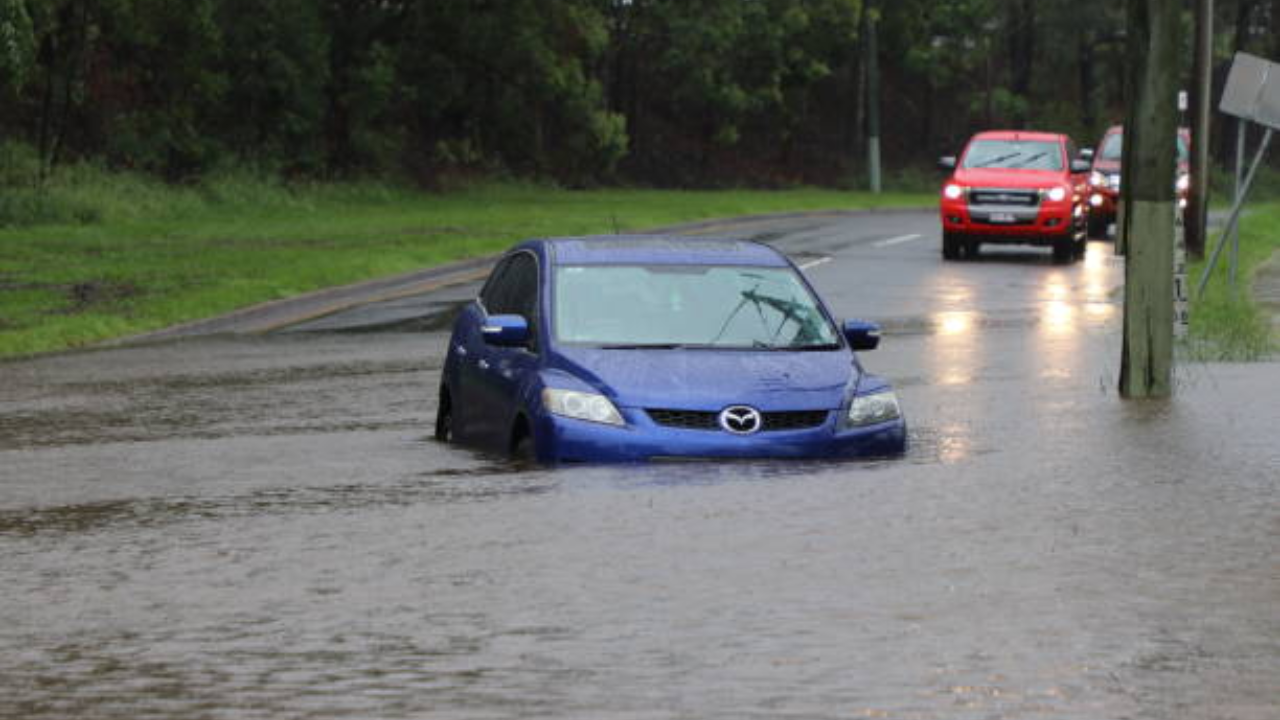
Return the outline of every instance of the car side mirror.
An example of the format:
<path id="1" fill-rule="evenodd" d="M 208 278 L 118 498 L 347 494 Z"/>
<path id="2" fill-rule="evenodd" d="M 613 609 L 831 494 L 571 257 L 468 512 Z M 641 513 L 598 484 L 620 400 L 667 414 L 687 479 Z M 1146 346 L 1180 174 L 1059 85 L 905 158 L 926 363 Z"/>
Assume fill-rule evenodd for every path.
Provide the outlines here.
<path id="1" fill-rule="evenodd" d="M 878 324 L 860 320 L 850 320 L 843 323 L 842 331 L 853 350 L 873 350 L 877 348 L 880 340 L 880 328 Z"/>
<path id="2" fill-rule="evenodd" d="M 1085 173 L 1090 171 L 1092 166 L 1090 161 L 1082 159 L 1073 159 L 1070 164 L 1070 169 L 1071 173 Z"/>
<path id="3" fill-rule="evenodd" d="M 1092 161 L 1094 157 L 1095 152 L 1093 148 L 1081 148 L 1078 152 L 1078 157 L 1084 160 Z"/>
<path id="4" fill-rule="evenodd" d="M 518 347 L 528 345 L 530 337 L 530 328 L 526 319 L 520 315 L 490 315 L 481 327 L 482 336 L 487 344 L 504 347 Z"/>
<path id="5" fill-rule="evenodd" d="M 954 170 L 957 165 L 957 156 L 943 156 L 938 159 L 937 167 L 942 170 Z"/>

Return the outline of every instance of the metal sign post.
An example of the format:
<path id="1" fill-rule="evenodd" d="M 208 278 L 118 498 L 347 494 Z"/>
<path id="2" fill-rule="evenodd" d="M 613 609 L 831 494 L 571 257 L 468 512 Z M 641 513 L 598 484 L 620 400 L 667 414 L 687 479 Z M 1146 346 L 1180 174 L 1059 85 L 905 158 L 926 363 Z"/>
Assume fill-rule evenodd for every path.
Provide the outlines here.
<path id="1" fill-rule="evenodd" d="M 1189 290 L 1187 274 L 1187 253 L 1184 214 L 1180 209 L 1175 209 L 1174 262 L 1174 337 L 1179 339 L 1186 337 L 1189 325 Z"/>

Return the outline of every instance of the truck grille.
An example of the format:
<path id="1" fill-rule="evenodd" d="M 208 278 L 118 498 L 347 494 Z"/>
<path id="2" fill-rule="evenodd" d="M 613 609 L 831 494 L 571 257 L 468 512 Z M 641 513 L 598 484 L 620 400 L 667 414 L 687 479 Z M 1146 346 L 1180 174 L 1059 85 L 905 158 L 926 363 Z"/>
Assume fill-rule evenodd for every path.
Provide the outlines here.
<path id="1" fill-rule="evenodd" d="M 650 408 L 645 411 L 654 422 L 665 427 L 699 430 L 719 431 L 718 412 Z M 809 429 L 822 426 L 828 418 L 829 410 L 814 410 L 812 411 L 782 411 L 761 413 L 763 421 L 761 432 Z"/>
<path id="2" fill-rule="evenodd" d="M 1038 206 L 1040 201 L 1039 191 L 1033 190 L 972 189 L 969 192 L 969 205 L 992 205 L 1030 207 Z"/>

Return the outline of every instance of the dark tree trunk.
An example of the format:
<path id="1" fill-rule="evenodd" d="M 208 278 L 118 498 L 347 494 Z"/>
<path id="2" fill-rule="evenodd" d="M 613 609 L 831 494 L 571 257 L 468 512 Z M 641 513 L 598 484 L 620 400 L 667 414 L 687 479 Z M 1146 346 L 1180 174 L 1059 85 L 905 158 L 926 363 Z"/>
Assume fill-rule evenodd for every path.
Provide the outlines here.
<path id="1" fill-rule="evenodd" d="M 1011 89 L 1017 97 L 1027 101 L 1032 87 L 1035 53 L 1035 9 L 1034 0 L 1013 0 L 1008 31 L 1009 35 L 1009 51 L 1011 78 Z M 1013 119 L 1014 125 L 1022 128 L 1027 122 L 1027 113 L 1019 108 Z"/>

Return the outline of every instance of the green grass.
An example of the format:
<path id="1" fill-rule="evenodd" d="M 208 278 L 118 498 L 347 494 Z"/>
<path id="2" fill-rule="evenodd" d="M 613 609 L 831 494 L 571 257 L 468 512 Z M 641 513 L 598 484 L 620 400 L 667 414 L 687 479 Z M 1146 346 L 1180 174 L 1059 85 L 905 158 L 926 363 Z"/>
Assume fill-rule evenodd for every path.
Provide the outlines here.
<path id="1" fill-rule="evenodd" d="M 1197 299 L 1193 297 L 1190 329 L 1187 350 L 1194 359 L 1211 360 L 1255 360 L 1271 355 L 1277 348 L 1271 320 L 1272 309 L 1260 307 L 1250 292 L 1257 269 L 1280 248 L 1280 202 L 1252 205 L 1241 223 L 1240 255 L 1234 292 L 1228 282 L 1229 248 L 1224 250 L 1206 288 L 1205 296 Z M 1188 270 L 1193 289 L 1198 284 L 1206 262 L 1196 262 Z M 1210 230 L 1206 258 L 1211 254 L 1221 235 L 1221 230 Z"/>
<path id="2" fill-rule="evenodd" d="M 929 205 L 932 195 L 888 194 L 874 196 L 830 190 L 745 191 L 565 190 L 518 184 L 489 185 L 440 194 L 376 182 L 288 185 L 242 174 L 211 178 L 196 186 L 174 187 L 140 176 L 79 167 L 45 189 L 49 212 L 0 222 L 0 356 L 22 355 L 75 347 L 217 315 L 249 305 L 330 286 L 378 277 L 498 251 L 525 237 L 632 231 L 704 219 L 786 211 Z"/>

